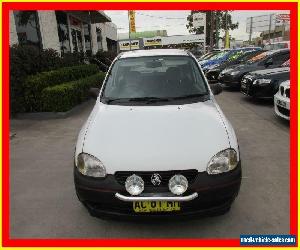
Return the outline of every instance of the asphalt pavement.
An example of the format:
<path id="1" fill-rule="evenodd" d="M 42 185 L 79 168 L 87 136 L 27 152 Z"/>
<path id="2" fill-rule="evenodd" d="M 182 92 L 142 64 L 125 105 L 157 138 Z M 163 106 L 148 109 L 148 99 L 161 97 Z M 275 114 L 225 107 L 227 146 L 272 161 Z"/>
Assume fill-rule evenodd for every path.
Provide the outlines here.
<path id="1" fill-rule="evenodd" d="M 238 238 L 240 234 L 289 234 L 289 123 L 277 118 L 274 113 L 272 102 L 268 101 L 254 101 L 237 92 L 224 90 L 216 99 L 235 129 L 239 142 L 241 153 L 243 173 L 243 178 L 240 192 L 229 213 L 221 216 L 189 220 L 179 220 L 175 218 L 171 221 L 133 222 L 129 221 L 103 220 L 91 217 L 88 212 L 77 199 L 74 189 L 73 178 L 73 154 L 78 132 L 92 109 L 93 101 L 84 106 L 79 112 L 65 119 L 35 120 L 10 120 L 11 131 L 14 135 L 10 141 L 10 238 L 17 238 L 233 238 Z"/>

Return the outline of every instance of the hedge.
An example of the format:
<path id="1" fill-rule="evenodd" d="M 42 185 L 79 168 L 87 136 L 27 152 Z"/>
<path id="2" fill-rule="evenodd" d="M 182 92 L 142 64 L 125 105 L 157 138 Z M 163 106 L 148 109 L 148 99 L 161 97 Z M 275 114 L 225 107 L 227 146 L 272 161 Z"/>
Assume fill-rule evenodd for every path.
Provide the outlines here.
<path id="1" fill-rule="evenodd" d="M 20 112 L 24 112 L 29 111 L 25 101 L 25 88 L 24 84 L 26 79 L 29 75 L 33 75 L 42 72 L 51 70 L 55 70 L 64 67 L 68 67 L 83 64 L 83 59 L 81 54 L 77 53 L 72 53 L 65 54 L 61 57 L 55 50 L 49 49 L 40 49 L 35 46 L 31 45 L 22 45 L 14 45 L 10 47 L 10 110 L 12 114 Z"/>
<path id="2" fill-rule="evenodd" d="M 100 73 L 81 79 L 74 81 L 61 84 L 49 87 L 42 90 L 41 97 L 42 107 L 41 105 L 42 111 L 57 112 L 62 112 L 67 111 L 88 98 L 88 92 L 91 87 L 96 87 L 100 88 L 104 79 L 105 74 L 101 72 Z"/>
<path id="3" fill-rule="evenodd" d="M 87 65 L 81 65 L 70 67 L 66 67 L 55 70 L 39 73 L 28 77 L 26 80 L 24 85 L 25 89 L 25 99 L 27 110 L 32 111 L 40 111 L 42 105 L 41 96 L 42 90 L 48 87 L 55 86 L 64 83 L 76 80 L 90 76 L 95 74 L 99 71 L 97 65 L 93 64 Z"/>

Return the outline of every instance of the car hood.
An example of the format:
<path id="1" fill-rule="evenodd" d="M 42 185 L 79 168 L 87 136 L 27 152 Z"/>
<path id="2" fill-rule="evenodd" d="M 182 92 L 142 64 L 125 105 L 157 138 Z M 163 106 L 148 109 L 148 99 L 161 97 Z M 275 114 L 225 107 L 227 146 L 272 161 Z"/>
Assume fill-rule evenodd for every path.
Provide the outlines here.
<path id="1" fill-rule="evenodd" d="M 93 111 L 96 113 L 86 132 L 82 150 L 84 152 L 95 156 L 103 162 L 107 169 L 107 173 L 112 174 L 116 171 L 152 171 L 194 169 L 201 171 L 206 171 L 207 164 L 214 155 L 220 151 L 230 147 L 227 131 L 224 124 L 223 117 L 212 100 L 192 104 L 180 105 L 146 106 L 132 106 L 106 105 L 97 101 Z"/>
<path id="2" fill-rule="evenodd" d="M 209 60 L 207 61 L 202 63 L 201 66 L 202 68 L 206 68 L 212 66 L 216 64 L 219 64 L 223 62 L 223 60 L 221 59 L 215 59 L 213 60 Z"/>
<path id="3" fill-rule="evenodd" d="M 278 68 L 273 68 L 261 70 L 259 70 L 251 72 L 252 75 L 259 76 L 266 76 L 281 74 L 289 73 L 290 72 L 290 68 L 288 67 L 276 67 Z"/>
<path id="4" fill-rule="evenodd" d="M 241 65 L 234 65 L 230 67 L 227 67 L 223 73 L 228 74 L 229 74 L 234 71 L 239 71 L 239 74 L 244 74 L 242 73 L 253 71 L 258 69 L 259 67 L 256 65 L 251 65 L 243 64 Z"/>

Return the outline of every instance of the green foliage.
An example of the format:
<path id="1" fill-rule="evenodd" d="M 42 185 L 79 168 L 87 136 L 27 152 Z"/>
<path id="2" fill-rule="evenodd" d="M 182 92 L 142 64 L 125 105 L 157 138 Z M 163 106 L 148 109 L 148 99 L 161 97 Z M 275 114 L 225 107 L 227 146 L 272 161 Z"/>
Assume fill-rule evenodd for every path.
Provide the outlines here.
<path id="1" fill-rule="evenodd" d="M 88 92 L 91 87 L 95 87 L 100 88 L 104 79 L 105 74 L 100 72 L 94 75 L 74 81 L 61 84 L 49 87 L 42 90 L 41 95 L 41 101 L 42 105 L 41 107 L 41 111 L 62 112 L 67 111 L 88 98 Z"/>
<path id="2" fill-rule="evenodd" d="M 24 83 L 25 99 L 26 111 L 39 111 L 42 105 L 41 94 L 42 90 L 49 87 L 76 80 L 90 76 L 96 74 L 98 71 L 98 67 L 92 63 L 88 65 L 81 65 L 69 67 L 62 68 L 55 70 L 44 72 L 29 76 Z"/>
<path id="3" fill-rule="evenodd" d="M 103 58 L 107 58 L 111 61 L 115 60 L 114 59 L 117 55 L 118 54 L 114 51 L 98 51 L 95 55 L 96 58 L 100 60 Z"/>
<path id="4" fill-rule="evenodd" d="M 238 28 L 239 23 L 233 23 L 232 21 L 232 17 L 230 13 L 231 11 L 227 11 L 227 18 L 226 15 L 226 11 L 212 10 L 206 10 L 202 11 L 198 10 L 193 10 L 189 16 L 187 18 L 188 23 L 186 26 L 190 33 L 203 34 L 204 32 L 204 27 L 196 28 L 193 27 L 193 14 L 196 13 L 200 12 L 202 13 L 206 13 L 206 44 L 209 45 L 210 43 L 210 32 L 212 31 L 213 44 L 217 43 L 216 42 L 217 33 L 221 30 L 226 30 L 226 26 L 229 30 L 233 30 Z"/>
<path id="5" fill-rule="evenodd" d="M 10 107 L 11 113 L 22 112 L 28 111 L 27 110 L 24 93 L 25 93 L 24 84 L 26 78 L 30 75 L 36 74 L 36 73 L 50 70 L 54 70 L 63 67 L 77 65 L 81 64 L 82 59 L 81 59 L 80 55 L 64 55 L 64 57 L 60 57 L 56 51 L 52 49 L 41 50 L 35 46 L 29 45 L 15 45 L 10 48 Z"/>

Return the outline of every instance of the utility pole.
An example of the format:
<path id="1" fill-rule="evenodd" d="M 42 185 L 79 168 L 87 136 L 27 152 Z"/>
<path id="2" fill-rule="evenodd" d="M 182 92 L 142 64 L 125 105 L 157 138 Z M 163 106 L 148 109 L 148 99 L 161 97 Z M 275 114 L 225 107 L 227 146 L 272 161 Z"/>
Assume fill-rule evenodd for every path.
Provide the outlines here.
<path id="1" fill-rule="evenodd" d="M 128 32 L 129 36 L 129 46 L 131 52 L 131 34 L 130 19 L 130 13 L 128 9 L 128 16 L 129 30 L 129 34 Z"/>
<path id="2" fill-rule="evenodd" d="M 226 49 L 229 48 L 229 42 L 230 44 L 229 39 L 228 23 L 228 11 L 226 11 L 225 14 L 225 42 L 224 46 Z"/>
<path id="3" fill-rule="evenodd" d="M 285 20 L 281 21 L 283 22 L 282 25 L 282 39 L 284 42 L 285 30 Z"/>
<path id="4" fill-rule="evenodd" d="M 216 20 L 216 48 L 219 48 L 219 23 L 217 11 L 215 16 Z"/>
<path id="5" fill-rule="evenodd" d="M 210 32 L 210 48 L 212 51 L 213 47 L 213 38 L 214 22 L 214 16 L 213 18 L 214 13 L 212 10 L 210 13 L 210 25 L 211 23 Z"/>
<path id="6" fill-rule="evenodd" d="M 270 15 L 269 24 L 269 44 L 271 40 L 271 32 L 272 18 L 274 14 L 272 14 Z M 275 32 L 276 26 L 275 24 L 274 28 L 274 32 Z"/>
<path id="7" fill-rule="evenodd" d="M 249 45 L 251 45 L 252 35 L 252 31 L 253 17 L 251 17 L 250 20 L 250 27 L 249 40 Z"/>

